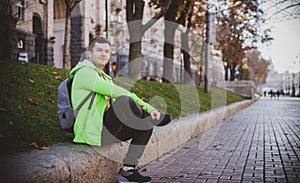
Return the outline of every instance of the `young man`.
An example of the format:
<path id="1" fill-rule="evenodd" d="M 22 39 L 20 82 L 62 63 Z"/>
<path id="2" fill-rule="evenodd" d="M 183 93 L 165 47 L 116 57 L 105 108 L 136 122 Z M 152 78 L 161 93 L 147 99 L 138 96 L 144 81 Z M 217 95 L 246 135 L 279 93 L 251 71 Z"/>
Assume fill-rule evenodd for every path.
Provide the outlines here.
<path id="1" fill-rule="evenodd" d="M 161 115 L 157 110 L 147 103 L 143 101 L 133 93 L 114 84 L 110 76 L 106 75 L 102 70 L 108 62 L 110 57 L 110 45 L 109 41 L 102 37 L 96 37 L 90 44 L 86 54 L 86 59 L 78 64 L 71 70 L 70 75 L 73 79 L 71 94 L 71 99 L 73 108 L 77 107 L 91 91 L 96 92 L 95 97 L 88 100 L 78 113 L 76 119 L 74 126 L 74 137 L 73 141 L 77 143 L 85 143 L 94 146 L 101 146 L 112 143 L 132 139 L 126 156 L 123 162 L 124 166 L 117 177 L 125 181 L 149 182 L 151 177 L 141 175 L 136 168 L 139 158 L 141 157 L 153 131 L 153 125 L 164 125 L 170 121 L 169 115 Z M 110 107 L 110 100 L 114 101 Z"/>

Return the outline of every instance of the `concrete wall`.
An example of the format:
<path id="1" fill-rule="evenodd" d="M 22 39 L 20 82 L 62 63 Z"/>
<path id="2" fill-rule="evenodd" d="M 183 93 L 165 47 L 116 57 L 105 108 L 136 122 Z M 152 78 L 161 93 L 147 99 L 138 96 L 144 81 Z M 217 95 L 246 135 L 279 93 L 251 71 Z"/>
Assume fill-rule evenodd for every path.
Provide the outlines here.
<path id="1" fill-rule="evenodd" d="M 50 147 L 50 150 L 42 151 L 34 150 L 28 153 L 21 153 L 12 155 L 1 160 L 1 171 L 5 178 L 11 178 L 10 182 L 14 181 L 19 182 L 93 182 L 110 183 L 116 181 L 116 176 L 122 164 L 121 163 L 126 153 L 129 142 L 123 142 L 102 147 L 93 147 L 85 145 L 81 145 L 70 143 L 66 143 L 62 145 Z M 141 165 L 146 164 L 175 149 L 190 139 L 199 135 L 199 134 L 212 127 L 230 115 L 250 105 L 251 101 L 247 100 L 209 111 L 198 114 L 195 114 L 175 120 L 163 127 L 155 127 L 149 143 L 147 146 L 144 154 L 140 160 Z"/>
<path id="2" fill-rule="evenodd" d="M 226 88 L 226 90 L 228 90 L 242 96 L 246 98 L 251 99 L 253 98 L 254 94 L 256 91 L 256 87 L 253 81 L 251 80 L 244 80 L 240 81 L 227 81 L 218 83 L 217 87 Z"/>

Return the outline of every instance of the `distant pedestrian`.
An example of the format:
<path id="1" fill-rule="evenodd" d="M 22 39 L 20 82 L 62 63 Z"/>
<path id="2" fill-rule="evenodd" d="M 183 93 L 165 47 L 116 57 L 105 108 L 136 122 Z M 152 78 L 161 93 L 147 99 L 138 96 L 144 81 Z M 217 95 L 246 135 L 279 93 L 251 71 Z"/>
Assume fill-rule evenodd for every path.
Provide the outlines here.
<path id="1" fill-rule="evenodd" d="M 115 77 L 116 76 L 117 70 L 117 66 L 116 62 L 113 62 L 112 66 L 112 70 Z"/>
<path id="2" fill-rule="evenodd" d="M 277 98 L 279 98 L 280 94 L 280 91 L 278 89 L 276 93 L 277 94 Z"/>
<path id="3" fill-rule="evenodd" d="M 272 88 L 269 92 L 269 94 L 272 100 L 273 95 L 273 91 Z"/>

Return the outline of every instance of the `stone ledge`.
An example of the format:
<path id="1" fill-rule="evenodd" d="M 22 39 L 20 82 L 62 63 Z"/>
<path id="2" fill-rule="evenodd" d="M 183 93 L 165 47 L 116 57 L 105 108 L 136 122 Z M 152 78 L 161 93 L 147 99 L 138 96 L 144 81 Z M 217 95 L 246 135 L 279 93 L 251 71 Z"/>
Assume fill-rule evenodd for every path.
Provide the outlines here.
<path id="1" fill-rule="evenodd" d="M 18 153 L 1 160 L 0 177 L 9 178 L 11 182 L 87 182 L 106 182 L 108 183 L 115 182 L 115 176 L 122 165 L 121 163 L 130 142 L 123 142 L 102 147 L 94 147 L 78 144 L 68 143 L 58 146 L 51 146 L 50 150 L 44 151 L 34 150 L 28 153 Z M 139 164 L 144 165 L 175 149 L 190 139 L 197 136 L 201 133 L 215 125 L 232 114 L 248 106 L 252 103 L 249 99 L 241 102 L 235 103 L 209 111 L 195 114 L 174 120 L 169 124 L 163 127 L 155 127 L 154 131 L 142 157 Z"/>

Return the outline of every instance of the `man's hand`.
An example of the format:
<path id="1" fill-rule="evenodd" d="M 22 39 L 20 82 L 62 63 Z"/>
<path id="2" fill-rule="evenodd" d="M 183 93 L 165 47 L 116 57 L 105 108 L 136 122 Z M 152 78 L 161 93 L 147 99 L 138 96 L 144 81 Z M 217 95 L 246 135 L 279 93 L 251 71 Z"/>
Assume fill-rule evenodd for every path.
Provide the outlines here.
<path id="1" fill-rule="evenodd" d="M 150 116 L 152 120 L 159 120 L 160 118 L 160 112 L 156 111 L 158 110 L 153 110 L 152 112 L 151 110 Z"/>

